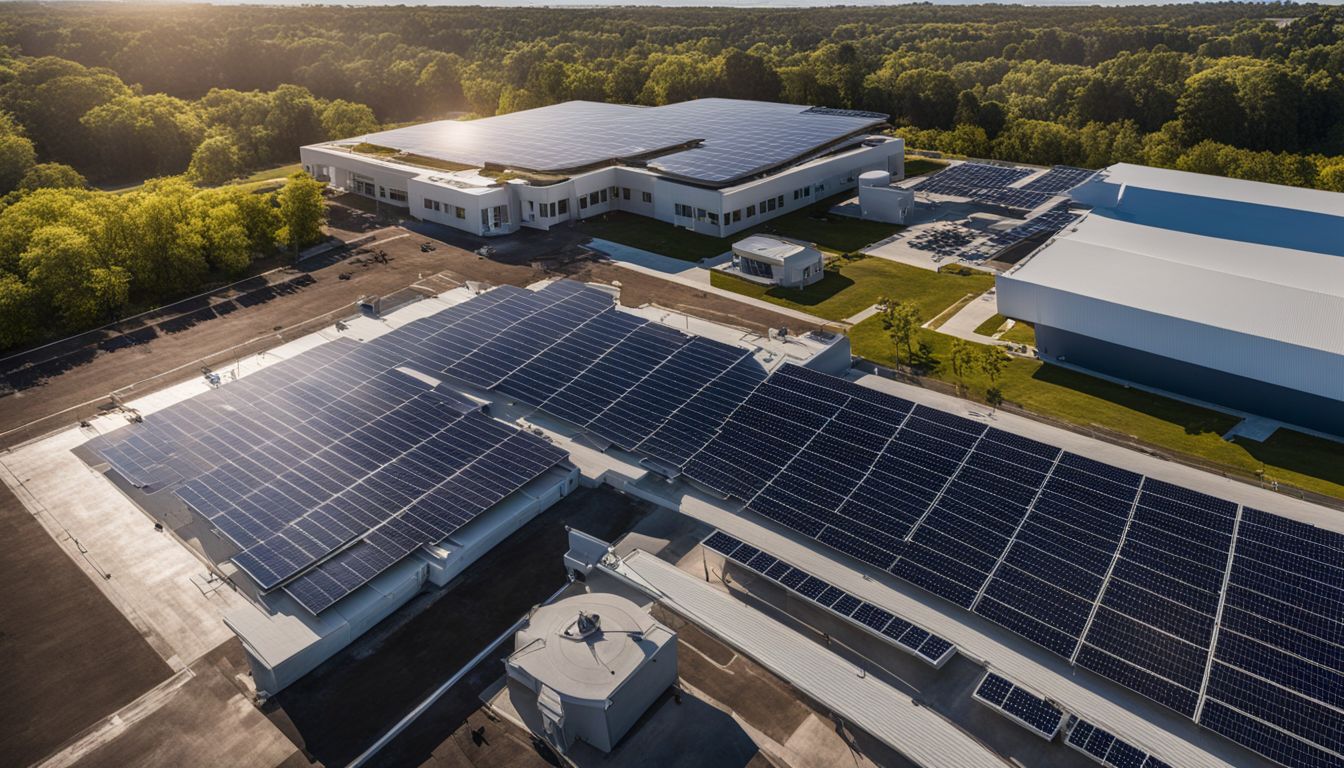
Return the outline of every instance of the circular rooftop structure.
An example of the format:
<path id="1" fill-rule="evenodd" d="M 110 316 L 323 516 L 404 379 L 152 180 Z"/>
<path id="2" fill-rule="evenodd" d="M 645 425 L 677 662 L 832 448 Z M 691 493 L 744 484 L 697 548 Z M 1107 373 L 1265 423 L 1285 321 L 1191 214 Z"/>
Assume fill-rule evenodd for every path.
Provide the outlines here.
<path id="1" fill-rule="evenodd" d="M 518 633 L 511 663 L 563 696 L 577 699 L 604 700 L 620 687 L 671 639 L 671 633 L 634 602 L 616 595 L 599 593 L 572 596 L 540 608 L 531 616 L 528 626 Z"/>

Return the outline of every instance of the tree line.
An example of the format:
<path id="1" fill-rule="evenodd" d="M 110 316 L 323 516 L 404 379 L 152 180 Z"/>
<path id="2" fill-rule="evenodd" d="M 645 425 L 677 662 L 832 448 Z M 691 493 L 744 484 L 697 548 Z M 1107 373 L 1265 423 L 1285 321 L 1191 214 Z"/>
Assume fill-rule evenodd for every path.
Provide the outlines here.
<path id="1" fill-rule="evenodd" d="M 256 193 L 238 185 L 201 189 L 180 177 L 160 178 L 124 195 L 71 186 L 38 188 L 10 195 L 0 213 L 0 348 L 7 348 L 111 322 L 138 308 L 155 307 L 246 273 L 254 258 L 284 248 L 292 253 L 320 239 L 323 219 L 322 184 L 299 172 L 278 191 Z"/>
<path id="2" fill-rule="evenodd" d="M 702 8 L 490 9 L 453 7 L 379 8 L 117 5 L 9 5 L 1 13 L 0 41 L 31 62 L 11 69 L 5 88 L 23 92 L 76 74 L 83 83 L 51 85 L 76 107 L 43 107 L 63 100 L 15 95 L 0 100 L 35 141 L 39 159 L 68 162 L 85 175 L 185 167 L 199 150 L 199 169 L 288 157 L 302 141 L 361 131 L 376 122 L 401 122 L 464 112 L 486 116 L 575 98 L 658 105 L 703 96 L 728 96 L 890 112 L 913 145 L 1025 161 L 1100 165 L 1121 159 L 1335 188 L 1344 147 L 1344 10 L 1333 6 L 1231 2 L 1215 4 L 1076 8 L 914 5 L 872 8 L 748 9 Z M 123 148 L 72 163 L 82 145 Z"/>

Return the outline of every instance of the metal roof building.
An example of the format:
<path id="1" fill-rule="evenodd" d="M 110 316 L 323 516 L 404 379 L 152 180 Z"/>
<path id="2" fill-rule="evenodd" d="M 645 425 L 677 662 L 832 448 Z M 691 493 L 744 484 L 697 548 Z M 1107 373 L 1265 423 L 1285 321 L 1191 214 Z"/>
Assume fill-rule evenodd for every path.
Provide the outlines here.
<path id="1" fill-rule="evenodd" d="M 1094 206 L 1092 212 L 997 280 L 1000 313 L 1035 324 L 1042 358 L 1083 366 L 1115 377 L 1313 429 L 1344 434 L 1344 195 L 1121 164 L 1070 192 L 1076 201 Z"/>

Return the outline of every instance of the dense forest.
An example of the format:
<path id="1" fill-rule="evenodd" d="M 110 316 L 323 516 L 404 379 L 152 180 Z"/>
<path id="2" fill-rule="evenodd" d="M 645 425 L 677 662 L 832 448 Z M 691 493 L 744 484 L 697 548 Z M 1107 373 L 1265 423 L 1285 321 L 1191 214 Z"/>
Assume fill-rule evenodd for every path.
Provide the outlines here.
<path id="1" fill-rule="evenodd" d="M 657 8 L 270 7 L 73 3 L 6 3 L 0 18 L 0 348 L 82 327 L 246 271 L 254 257 L 313 240 L 317 228 L 283 212 L 314 211 L 312 181 L 264 194 L 219 185 L 254 170 L 293 162 L 302 144 L 430 117 L 492 115 L 574 98 L 659 105 L 709 95 L 886 111 L 909 146 L 977 157 L 1095 167 L 1125 161 L 1344 191 L 1344 7 L 1269 3 L 1230 3 L 1123 7 L 907 6 L 791 9 Z M 128 194 L 89 190 L 167 176 Z"/>
<path id="2" fill-rule="evenodd" d="M 374 123 L 401 122 L 463 112 L 485 116 L 573 98 L 654 104 L 714 95 L 869 109 L 891 113 L 912 146 L 1022 161 L 1096 166 L 1124 160 L 1310 186 L 1344 188 L 1344 8 L 1311 5 L 1244 3 L 1127 7 L 907 6 L 768 10 L 707 8 L 499 9 L 440 7 L 223 7 L 72 4 L 7 6 L 0 14 L 0 41 L 12 57 L 0 66 L 0 106 L 14 117 L 0 148 L 0 190 L 22 184 L 27 154 L 9 147 L 28 137 L 40 161 L 64 163 L 95 181 L 191 171 L 211 181 L 290 156 L 301 142 L 367 130 Z"/>

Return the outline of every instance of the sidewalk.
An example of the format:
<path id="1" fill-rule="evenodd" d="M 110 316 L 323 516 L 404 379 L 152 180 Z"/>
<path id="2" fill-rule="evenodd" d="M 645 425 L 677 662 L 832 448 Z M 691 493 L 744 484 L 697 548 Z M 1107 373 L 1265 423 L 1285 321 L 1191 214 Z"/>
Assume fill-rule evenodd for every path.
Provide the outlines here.
<path id="1" fill-rule="evenodd" d="M 997 314 L 997 303 L 994 296 L 987 292 L 971 301 L 938 328 L 938 332 L 982 344 L 995 344 L 1009 347 L 1009 343 L 975 332 L 976 328 Z"/>

